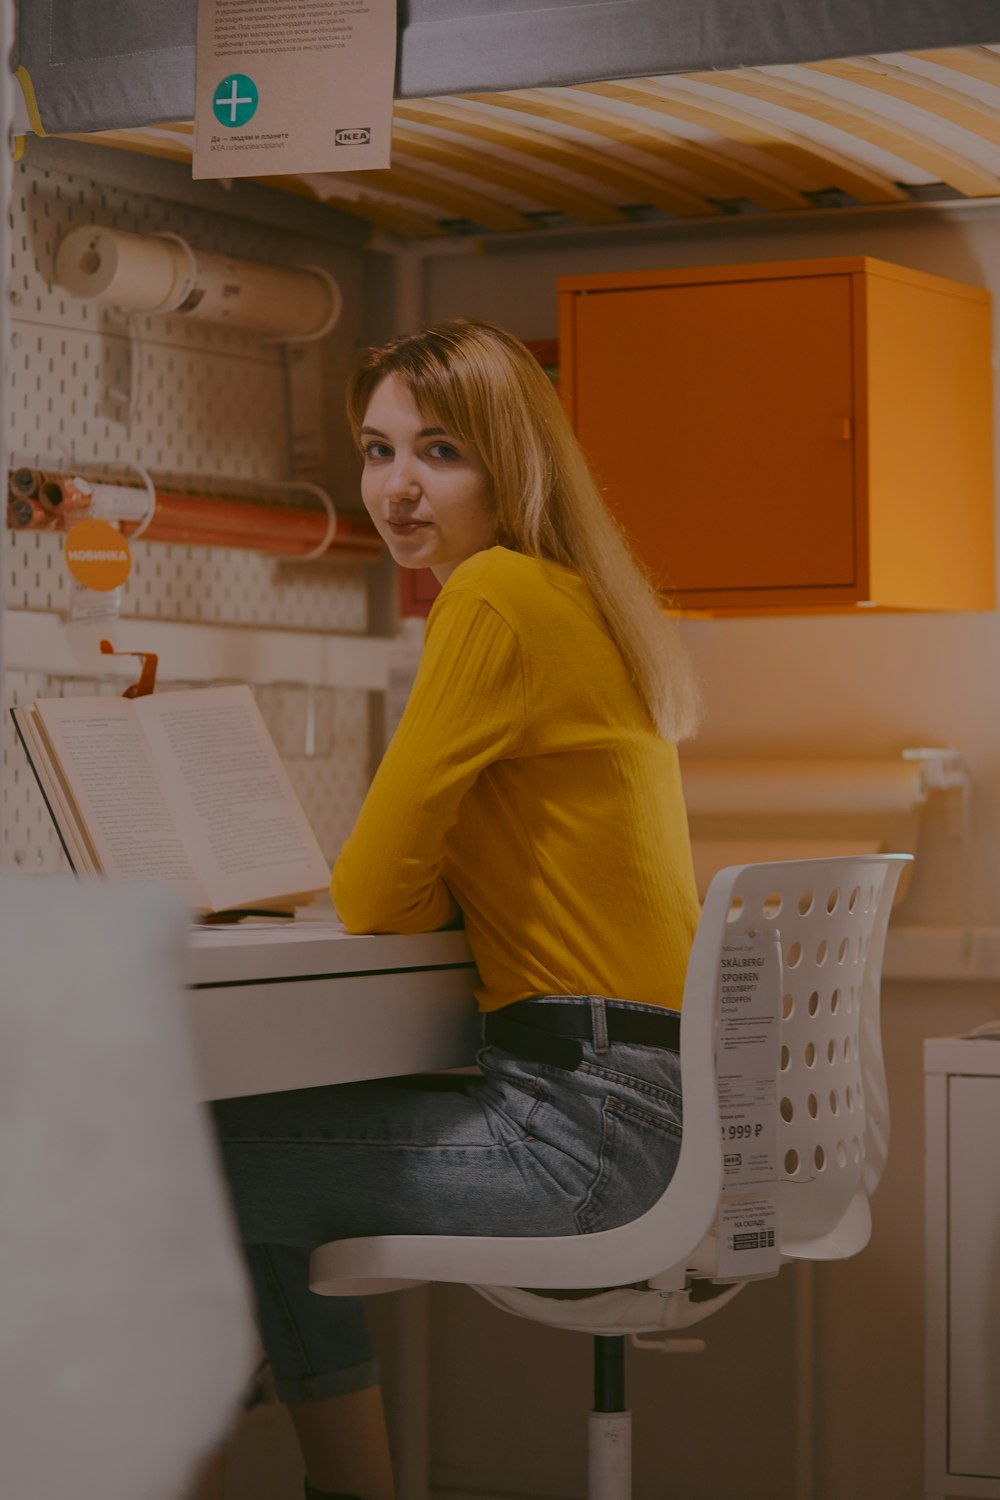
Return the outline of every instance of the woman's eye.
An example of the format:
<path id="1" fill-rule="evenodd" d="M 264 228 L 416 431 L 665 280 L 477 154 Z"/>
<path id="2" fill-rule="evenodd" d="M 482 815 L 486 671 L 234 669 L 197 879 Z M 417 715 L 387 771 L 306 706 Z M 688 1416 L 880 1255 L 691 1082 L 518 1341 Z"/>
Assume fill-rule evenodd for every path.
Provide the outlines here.
<path id="1" fill-rule="evenodd" d="M 391 455 L 391 450 L 388 445 L 380 441 L 374 440 L 370 440 L 363 445 L 362 452 L 363 456 L 366 461 L 373 461 L 385 458 Z"/>
<path id="2" fill-rule="evenodd" d="M 459 456 L 458 452 L 452 445 L 442 442 L 432 444 L 428 451 L 430 457 L 437 460 L 452 460 Z"/>

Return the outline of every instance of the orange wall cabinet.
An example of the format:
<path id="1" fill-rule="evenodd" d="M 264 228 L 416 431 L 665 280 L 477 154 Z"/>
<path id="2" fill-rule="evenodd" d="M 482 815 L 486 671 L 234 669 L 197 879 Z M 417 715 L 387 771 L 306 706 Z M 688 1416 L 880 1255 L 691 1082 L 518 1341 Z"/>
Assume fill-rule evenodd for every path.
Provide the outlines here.
<path id="1" fill-rule="evenodd" d="M 682 610 L 743 613 L 866 607 L 916 610 L 991 609 L 995 602 L 990 297 L 980 289 L 865 257 L 566 277 L 560 280 L 561 390 L 575 428 L 613 509 L 660 589 Z"/>

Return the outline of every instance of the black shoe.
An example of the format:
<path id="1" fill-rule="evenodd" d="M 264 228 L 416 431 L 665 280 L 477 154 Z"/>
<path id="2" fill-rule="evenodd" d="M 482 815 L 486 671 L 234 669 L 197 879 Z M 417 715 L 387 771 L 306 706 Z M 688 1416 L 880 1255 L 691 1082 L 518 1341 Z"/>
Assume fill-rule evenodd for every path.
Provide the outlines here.
<path id="1" fill-rule="evenodd" d="M 311 1485 L 306 1478 L 304 1492 L 306 1500 L 362 1500 L 358 1495 L 341 1492 L 330 1492 L 321 1490 Z"/>

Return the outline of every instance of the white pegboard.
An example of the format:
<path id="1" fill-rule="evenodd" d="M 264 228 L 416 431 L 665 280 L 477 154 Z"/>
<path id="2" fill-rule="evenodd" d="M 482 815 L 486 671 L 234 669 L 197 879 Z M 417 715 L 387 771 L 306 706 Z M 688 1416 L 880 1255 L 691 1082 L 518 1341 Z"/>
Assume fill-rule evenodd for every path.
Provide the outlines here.
<path id="1" fill-rule="evenodd" d="M 94 222 L 131 232 L 180 234 L 196 249 L 279 265 L 319 264 L 337 275 L 337 252 L 322 242 L 303 243 L 272 228 L 22 164 L 16 173 L 11 210 L 10 313 L 13 334 L 5 406 L 8 463 L 60 469 L 117 463 L 262 481 L 289 479 L 285 381 L 280 348 L 238 329 L 175 318 L 136 317 L 127 323 L 112 310 L 70 296 L 50 283 L 56 246 L 69 229 Z M 134 542 L 133 569 L 122 596 L 121 616 L 216 625 L 263 626 L 288 630 L 289 685 L 256 688 L 259 703 L 321 845 L 331 861 L 349 831 L 367 786 L 369 754 L 368 694 L 358 689 L 308 688 L 295 682 L 295 630 L 364 633 L 368 619 L 365 568 L 328 562 L 301 563 L 234 549 L 203 548 Z M 0 866 L 48 870 L 64 868 L 64 858 L 6 709 L 39 696 L 120 691 L 122 684 L 11 671 L 6 675 L 0 749 Z M 1 602 L 9 609 L 66 612 L 70 581 L 62 563 L 62 537 L 45 533 L 7 532 Z M 328 373 L 339 366 L 336 350 L 325 360 Z"/>
<path id="2" fill-rule="evenodd" d="M 167 339 L 131 340 L 126 332 L 90 333 L 27 322 L 13 309 L 9 367 L 8 436 L 13 462 L 53 468 L 136 459 L 140 453 L 150 469 L 185 469 L 240 477 L 283 476 L 287 473 L 287 429 L 281 359 L 200 348 L 175 348 Z"/>
<path id="3" fill-rule="evenodd" d="M 334 272 L 336 256 L 321 242 L 304 243 L 271 228 L 21 165 L 16 177 L 11 212 L 10 288 L 12 325 L 6 436 L 9 463 L 53 468 L 138 462 L 151 469 L 265 480 L 289 479 L 285 381 L 280 346 L 239 329 L 175 317 L 135 316 L 127 325 L 116 311 L 69 295 L 50 282 L 57 244 L 70 229 L 93 222 L 135 233 L 176 232 L 200 250 L 283 265 L 316 264 Z M 365 569 L 340 563 L 295 564 L 244 551 L 138 543 L 134 545 L 135 566 L 122 600 L 122 615 L 361 632 L 367 618 Z M 59 537 L 11 534 L 6 600 L 9 607 L 63 610 L 67 607 L 68 583 L 58 564 Z"/>
<path id="4" fill-rule="evenodd" d="M 361 633 L 365 628 L 367 609 L 364 570 L 353 565 L 286 561 L 235 549 L 192 547 L 139 542 L 132 543 L 133 570 L 122 594 L 122 617 L 155 618 L 211 624 L 238 624 Z M 63 538 L 52 533 L 8 532 L 5 600 L 8 608 L 67 611 L 70 598 L 70 579 L 62 560 Z M 294 659 L 294 641 L 289 642 L 290 661 Z"/>
<path id="5" fill-rule="evenodd" d="M 290 687 L 255 687 L 255 697 L 276 743 L 314 833 L 331 863 L 350 832 L 367 789 L 368 696 L 364 691 L 344 689 L 309 689 Z"/>

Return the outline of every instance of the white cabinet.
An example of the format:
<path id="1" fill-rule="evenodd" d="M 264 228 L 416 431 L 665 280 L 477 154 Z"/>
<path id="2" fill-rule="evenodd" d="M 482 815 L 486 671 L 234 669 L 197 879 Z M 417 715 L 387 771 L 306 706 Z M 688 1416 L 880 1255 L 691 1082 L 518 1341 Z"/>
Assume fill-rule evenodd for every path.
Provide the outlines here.
<path id="1" fill-rule="evenodd" d="M 940 1039 L 925 1041 L 926 1159 L 926 1255 L 927 1339 L 926 1356 L 926 1495 L 1000 1498 L 1000 1037 L 971 1039 Z"/>

